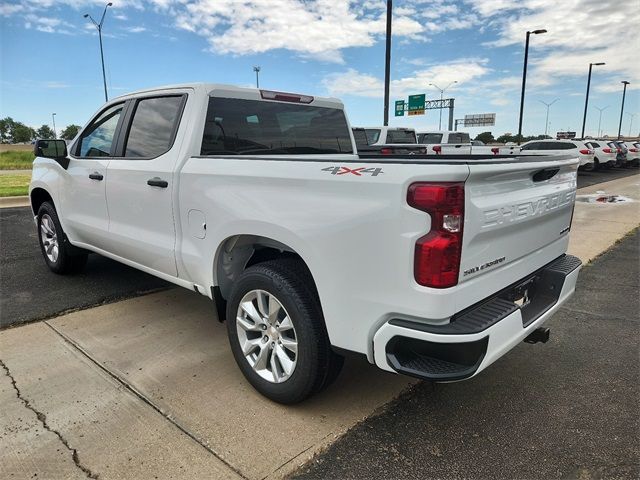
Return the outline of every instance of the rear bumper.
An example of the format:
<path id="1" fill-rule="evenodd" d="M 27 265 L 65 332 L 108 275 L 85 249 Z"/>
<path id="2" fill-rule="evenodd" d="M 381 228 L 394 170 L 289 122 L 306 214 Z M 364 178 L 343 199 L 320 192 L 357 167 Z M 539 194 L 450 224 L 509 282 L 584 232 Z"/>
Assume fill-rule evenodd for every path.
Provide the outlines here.
<path id="1" fill-rule="evenodd" d="M 375 364 L 382 369 L 435 381 L 455 381 L 472 377 L 487 367 L 510 350 L 546 321 L 573 294 L 581 264 L 579 258 L 564 255 L 539 270 L 492 296 L 455 315 L 447 325 L 436 325 L 410 320 L 392 319 L 382 325 L 373 338 Z M 526 304 L 521 307 L 515 301 L 523 298 Z"/>

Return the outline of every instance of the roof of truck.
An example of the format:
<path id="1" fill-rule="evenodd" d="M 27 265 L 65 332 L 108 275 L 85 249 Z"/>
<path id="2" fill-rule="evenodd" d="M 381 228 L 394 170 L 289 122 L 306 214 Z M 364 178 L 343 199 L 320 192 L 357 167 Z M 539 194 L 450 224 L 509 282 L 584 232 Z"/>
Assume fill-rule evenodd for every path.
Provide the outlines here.
<path id="1" fill-rule="evenodd" d="M 325 97 L 296 92 L 285 92 L 278 90 L 239 87 L 234 85 L 198 82 L 189 83 L 166 85 L 134 91 L 111 99 L 111 100 L 120 99 L 137 96 L 144 94 L 181 89 L 201 89 L 205 91 L 210 95 L 253 100 L 263 100 L 261 91 L 284 93 L 292 95 L 308 96 L 313 97 L 312 106 L 321 106 L 337 108 L 343 108 L 343 104 L 340 99 L 332 97 Z M 280 101 L 278 100 L 266 100 L 269 101 Z"/>

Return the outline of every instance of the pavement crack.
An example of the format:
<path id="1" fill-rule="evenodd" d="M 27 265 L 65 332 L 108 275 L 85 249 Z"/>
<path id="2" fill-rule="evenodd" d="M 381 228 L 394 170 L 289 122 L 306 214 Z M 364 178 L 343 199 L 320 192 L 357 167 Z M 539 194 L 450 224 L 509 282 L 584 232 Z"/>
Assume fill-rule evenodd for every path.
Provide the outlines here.
<path id="1" fill-rule="evenodd" d="M 79 455 L 77 449 L 71 447 L 68 441 L 60 432 L 49 425 L 46 415 L 35 408 L 28 399 L 23 396 L 14 378 L 6 364 L 0 359 L 0 365 L 4 370 L 7 377 L 9 378 L 19 400 L 23 403 L 26 408 L 34 413 L 44 429 L 56 435 L 60 441 L 71 454 L 72 459 L 77 468 L 78 468 L 85 474 L 87 478 L 94 479 L 98 479 L 99 475 L 93 472 L 80 461 Z"/>
<path id="2" fill-rule="evenodd" d="M 165 411 L 150 398 L 119 375 L 106 367 L 96 359 L 78 343 L 51 324 L 47 321 L 42 322 L 57 334 L 66 342 L 116 382 L 140 400 L 149 406 L 180 431 L 208 452 L 217 458 L 226 466 L 241 478 L 247 480 L 247 477 L 243 473 L 196 435 Z"/>

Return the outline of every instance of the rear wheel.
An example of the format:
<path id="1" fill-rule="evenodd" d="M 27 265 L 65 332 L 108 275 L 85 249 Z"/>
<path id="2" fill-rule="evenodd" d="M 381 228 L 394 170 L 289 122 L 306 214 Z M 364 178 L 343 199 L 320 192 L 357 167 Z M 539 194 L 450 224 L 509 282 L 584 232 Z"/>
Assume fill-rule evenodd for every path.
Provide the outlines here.
<path id="1" fill-rule="evenodd" d="M 343 358 L 332 351 L 324 324 L 324 320 L 312 279 L 302 262 L 294 258 L 285 258 L 257 264 L 247 269 L 237 280 L 227 306 L 227 327 L 231 349 L 241 371 L 254 388 L 267 397 L 279 403 L 290 404 L 299 402 L 327 387 L 337 376 L 343 364 Z"/>
<path id="2" fill-rule="evenodd" d="M 51 271 L 58 274 L 65 274 L 78 272 L 84 268 L 87 260 L 87 254 L 74 248 L 69 242 L 62 228 L 54 206 L 49 202 L 44 202 L 38 210 L 37 223 L 39 243 L 44 260 Z"/>

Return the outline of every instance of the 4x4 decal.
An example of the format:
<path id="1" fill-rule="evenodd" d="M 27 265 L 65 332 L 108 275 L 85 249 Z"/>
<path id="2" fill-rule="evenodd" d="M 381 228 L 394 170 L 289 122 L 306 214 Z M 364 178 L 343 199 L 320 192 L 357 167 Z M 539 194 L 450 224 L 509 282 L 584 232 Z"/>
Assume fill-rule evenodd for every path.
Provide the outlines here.
<path id="1" fill-rule="evenodd" d="M 369 168 L 363 167 L 351 168 L 343 166 L 339 166 L 335 167 L 332 166 L 321 169 L 323 171 L 329 172 L 333 175 L 339 175 L 352 174 L 358 176 L 363 176 L 363 174 L 368 174 L 372 176 L 376 176 L 380 174 L 384 173 L 382 168 Z"/>

